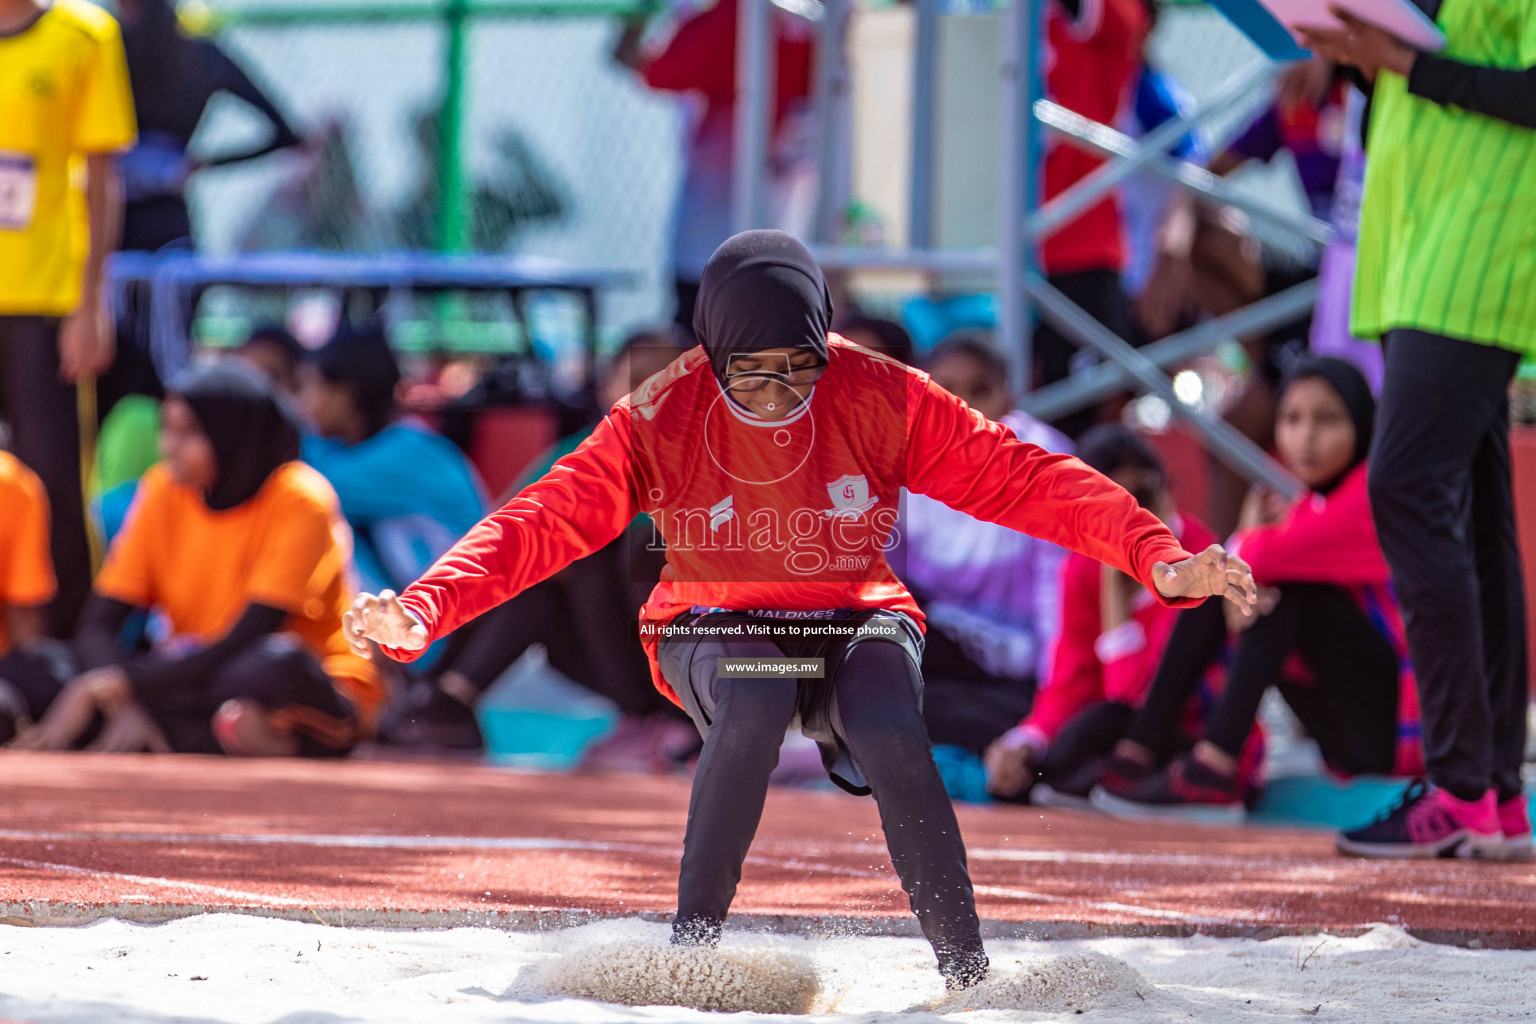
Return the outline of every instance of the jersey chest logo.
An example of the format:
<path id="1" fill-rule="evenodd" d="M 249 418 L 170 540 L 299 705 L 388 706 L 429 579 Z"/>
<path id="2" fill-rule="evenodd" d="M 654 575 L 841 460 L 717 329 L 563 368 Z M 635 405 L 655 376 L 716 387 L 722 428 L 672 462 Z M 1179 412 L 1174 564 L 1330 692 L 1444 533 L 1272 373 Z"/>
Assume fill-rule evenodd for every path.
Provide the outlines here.
<path id="1" fill-rule="evenodd" d="M 863 514 L 879 502 L 878 497 L 870 494 L 867 477 L 863 475 L 845 475 L 826 485 L 833 507 L 822 512 L 825 516 L 853 518 Z"/>
<path id="2" fill-rule="evenodd" d="M 734 495 L 728 495 L 710 508 L 710 526 L 712 532 L 716 532 L 734 516 Z"/>

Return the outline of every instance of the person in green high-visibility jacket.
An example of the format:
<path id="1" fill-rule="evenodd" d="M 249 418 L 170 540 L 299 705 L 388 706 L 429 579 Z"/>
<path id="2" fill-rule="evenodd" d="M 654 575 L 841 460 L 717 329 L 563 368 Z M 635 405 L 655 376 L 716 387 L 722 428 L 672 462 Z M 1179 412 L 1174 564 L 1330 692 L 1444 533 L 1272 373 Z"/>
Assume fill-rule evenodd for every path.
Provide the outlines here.
<path id="1" fill-rule="evenodd" d="M 1448 39 L 1443 53 L 1419 52 L 1382 30 L 1335 9 L 1343 27 L 1303 29 L 1303 37 L 1320 54 L 1358 69 L 1373 88 L 1352 320 L 1353 334 L 1383 341 L 1386 367 L 1371 459 L 1370 492 L 1380 541 L 1398 587 L 1421 698 L 1428 784 L 1414 784 L 1380 821 L 1339 835 L 1339 850 L 1360 856 L 1530 858 L 1531 828 L 1519 776 L 1526 735 L 1527 653 L 1524 591 L 1511 492 L 1508 387 L 1523 354 L 1536 349 L 1536 0 L 1414 0 Z"/>

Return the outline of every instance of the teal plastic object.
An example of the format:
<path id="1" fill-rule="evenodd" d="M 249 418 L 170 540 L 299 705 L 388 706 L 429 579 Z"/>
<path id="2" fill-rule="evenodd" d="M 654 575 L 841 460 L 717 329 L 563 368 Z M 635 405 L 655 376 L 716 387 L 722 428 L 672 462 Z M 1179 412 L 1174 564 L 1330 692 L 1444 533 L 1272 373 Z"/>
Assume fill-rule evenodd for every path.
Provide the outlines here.
<path id="1" fill-rule="evenodd" d="M 971 803 L 989 803 L 993 800 L 986 788 L 986 771 L 982 761 L 974 754 L 960 747 L 945 745 L 935 745 L 932 750 L 933 758 L 948 795 L 954 800 Z"/>
<path id="2" fill-rule="evenodd" d="M 985 293 L 952 296 L 937 300 L 926 296 L 913 296 L 902 303 L 900 312 L 918 353 L 924 356 L 949 334 L 962 329 L 994 330 L 997 322 L 997 307 L 995 295 Z"/>
<path id="3" fill-rule="evenodd" d="M 492 763 L 532 770 L 568 771 L 577 768 L 588 748 L 611 732 L 619 717 L 611 713 L 576 716 L 568 713 L 511 707 L 486 709 L 478 714 L 486 745 L 487 757 Z"/>
<path id="4" fill-rule="evenodd" d="M 620 716 L 615 705 L 570 681 L 549 667 L 541 656 L 531 655 L 520 660 L 491 687 L 476 709 L 485 742 L 487 759 L 493 763 L 528 770 L 567 771 L 577 768 L 588 749 L 616 729 Z"/>

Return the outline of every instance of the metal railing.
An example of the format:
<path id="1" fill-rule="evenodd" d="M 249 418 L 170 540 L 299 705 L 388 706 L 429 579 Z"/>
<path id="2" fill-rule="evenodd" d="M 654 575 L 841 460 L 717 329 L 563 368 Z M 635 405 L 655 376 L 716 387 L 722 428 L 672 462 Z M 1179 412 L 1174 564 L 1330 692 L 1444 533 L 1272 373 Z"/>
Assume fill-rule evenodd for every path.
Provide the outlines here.
<path id="1" fill-rule="evenodd" d="M 1292 319 L 1316 301 L 1316 283 L 1301 285 L 1137 351 L 1056 290 L 1032 266 L 1032 241 L 1071 221 L 1134 173 L 1153 173 L 1198 196 L 1240 208 L 1254 217 L 1318 243 L 1329 240 L 1329 225 L 1242 196 L 1201 167 L 1171 158 L 1166 152 L 1192 128 L 1224 114 L 1271 84 L 1275 69 L 1268 65 L 1236 75 L 1189 115 L 1167 122 L 1139 141 L 1037 97 L 1041 78 L 1038 56 L 1044 5 L 1037 0 L 1012 0 L 1006 5 L 1001 73 L 999 240 L 997 248 L 953 251 L 934 248 L 932 196 L 938 0 L 916 0 L 910 189 L 911 246 L 903 249 L 860 248 L 835 245 L 836 219 L 827 213 L 847 191 L 844 163 L 825 150 L 826 140 L 846 137 L 846 105 L 838 102 L 834 84 L 846 81 L 846 24 L 849 0 L 827 0 L 821 26 L 819 109 L 823 119 L 822 196 L 815 252 L 830 270 L 894 269 L 990 273 L 998 284 L 998 344 L 1009 357 L 1025 411 L 1050 417 L 1074 410 L 1134 381 L 1162 397 L 1174 413 L 1191 424 L 1214 454 L 1244 476 L 1293 497 L 1301 486 L 1284 468 L 1218 416 L 1180 400 L 1163 368 L 1187 360 L 1236 334 L 1259 332 Z M 738 229 L 760 225 L 773 68 L 767 0 L 744 0 L 738 40 L 738 88 L 746 101 L 737 104 L 735 223 Z M 1032 308 L 1075 343 L 1098 352 L 1107 363 L 1029 396 Z M 1040 208 L 1032 207 L 1040 126 L 1110 160 Z"/>

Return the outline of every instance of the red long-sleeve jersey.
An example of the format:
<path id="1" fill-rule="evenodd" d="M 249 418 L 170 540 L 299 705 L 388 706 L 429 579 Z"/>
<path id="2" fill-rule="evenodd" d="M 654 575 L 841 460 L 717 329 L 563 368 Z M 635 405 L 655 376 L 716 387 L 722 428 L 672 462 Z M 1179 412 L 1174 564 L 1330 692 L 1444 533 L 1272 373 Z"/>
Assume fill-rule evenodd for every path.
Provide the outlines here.
<path id="1" fill-rule="evenodd" d="M 473 529 L 400 597 L 434 640 L 614 539 L 638 513 L 649 513 L 666 545 L 667 566 L 639 617 L 660 624 L 694 608 L 817 610 L 884 608 L 904 612 L 922 623 L 922 613 L 886 559 L 902 486 L 931 496 L 978 518 L 1017 529 L 1113 565 L 1154 589 L 1152 567 L 1190 557 L 1166 527 L 1122 489 L 1078 460 L 1018 441 L 1010 430 L 985 418 L 915 369 L 831 335 L 829 367 L 806 404 L 784 421 L 768 422 L 749 417 L 723 395 L 702 348 L 686 353 L 615 406 L 585 442 Z M 672 697 L 655 664 L 655 641 L 646 641 L 656 685 Z M 409 652 L 386 650 L 393 657 L 408 661 Z"/>

